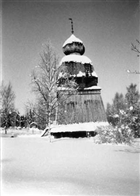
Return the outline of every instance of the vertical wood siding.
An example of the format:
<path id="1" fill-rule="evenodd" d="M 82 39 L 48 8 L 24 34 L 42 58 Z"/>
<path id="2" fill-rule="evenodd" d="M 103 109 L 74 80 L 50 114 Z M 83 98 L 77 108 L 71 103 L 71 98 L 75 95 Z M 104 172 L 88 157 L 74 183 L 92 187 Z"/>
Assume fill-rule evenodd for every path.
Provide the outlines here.
<path id="1" fill-rule="evenodd" d="M 85 122 L 103 122 L 107 121 L 104 107 L 100 92 L 100 90 L 90 90 L 84 91 L 86 90 L 78 92 L 76 95 L 72 95 L 72 96 L 68 98 L 67 102 L 68 103 L 64 105 L 63 112 L 61 112 L 61 114 L 58 118 L 58 123 L 61 124 L 65 124 Z M 62 108 L 61 109 L 62 111 Z"/>

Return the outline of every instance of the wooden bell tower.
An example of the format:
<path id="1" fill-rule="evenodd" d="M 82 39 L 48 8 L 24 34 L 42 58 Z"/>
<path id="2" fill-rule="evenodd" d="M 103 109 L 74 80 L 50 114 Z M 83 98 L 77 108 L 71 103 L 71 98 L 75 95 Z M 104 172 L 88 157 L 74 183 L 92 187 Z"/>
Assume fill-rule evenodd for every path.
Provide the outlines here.
<path id="1" fill-rule="evenodd" d="M 59 124 L 63 124 L 91 122 L 105 122 L 107 121 L 104 107 L 101 95 L 101 88 L 97 85 L 98 83 L 98 77 L 94 69 L 92 62 L 88 57 L 84 55 L 85 51 L 85 47 L 82 41 L 74 35 L 73 25 L 73 21 L 70 17 L 71 25 L 71 36 L 64 42 L 63 47 L 63 51 L 65 55 L 62 59 L 60 63 L 60 65 L 66 67 L 70 75 L 70 77 L 73 77 L 76 82 L 78 86 L 78 93 L 74 94 L 68 98 L 63 110 L 63 115 L 58 116 L 58 122 Z M 65 89 L 62 93 L 67 93 Z"/>

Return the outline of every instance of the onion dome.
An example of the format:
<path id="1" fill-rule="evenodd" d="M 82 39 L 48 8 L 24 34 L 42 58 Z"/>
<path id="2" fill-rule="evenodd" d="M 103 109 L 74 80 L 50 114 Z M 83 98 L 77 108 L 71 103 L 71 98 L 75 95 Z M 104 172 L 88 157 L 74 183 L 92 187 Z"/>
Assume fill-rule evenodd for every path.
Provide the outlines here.
<path id="1" fill-rule="evenodd" d="M 64 42 L 63 47 L 63 51 L 65 55 L 68 55 L 74 53 L 79 53 L 77 54 L 83 55 L 85 51 L 85 48 L 82 41 L 73 34 Z"/>

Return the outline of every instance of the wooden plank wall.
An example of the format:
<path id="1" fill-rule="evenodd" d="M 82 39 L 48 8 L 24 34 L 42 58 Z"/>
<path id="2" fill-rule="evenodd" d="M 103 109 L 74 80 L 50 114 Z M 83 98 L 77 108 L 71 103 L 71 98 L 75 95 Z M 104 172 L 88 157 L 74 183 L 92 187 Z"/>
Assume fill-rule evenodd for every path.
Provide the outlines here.
<path id="1" fill-rule="evenodd" d="M 67 124 L 85 122 L 106 122 L 107 120 L 103 103 L 100 92 L 101 91 L 97 89 L 95 90 L 86 90 L 78 92 L 76 95 L 72 95 L 72 96 L 68 98 L 67 102 L 68 103 L 64 105 L 63 111 L 60 117 L 58 115 L 58 123 L 61 124 Z"/>

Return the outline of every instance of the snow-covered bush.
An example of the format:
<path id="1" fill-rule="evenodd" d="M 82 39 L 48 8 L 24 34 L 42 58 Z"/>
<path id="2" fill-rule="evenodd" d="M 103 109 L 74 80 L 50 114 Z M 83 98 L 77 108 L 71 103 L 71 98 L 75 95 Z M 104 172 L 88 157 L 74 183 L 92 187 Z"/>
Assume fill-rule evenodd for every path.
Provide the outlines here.
<path id="1" fill-rule="evenodd" d="M 138 90 L 136 89 L 137 85 L 133 84 L 129 84 L 131 85 L 127 88 L 127 92 L 124 97 L 123 94 L 116 93 L 112 104 L 109 104 L 108 102 L 106 112 L 108 121 L 113 127 L 123 129 L 120 127 L 125 127 L 125 129 L 126 131 L 129 127 L 133 133 L 135 138 L 138 137 L 140 137 L 140 95 Z M 127 131 L 126 132 L 127 134 Z"/>
<path id="2" fill-rule="evenodd" d="M 101 143 L 105 143 L 120 144 L 120 143 L 123 144 L 131 144 L 133 140 L 134 136 L 133 138 L 133 133 L 129 127 L 127 126 L 123 126 L 123 125 L 120 127 L 114 127 L 110 125 L 108 127 L 106 126 L 107 127 L 101 126 L 103 127 L 98 127 L 97 131 L 96 129 L 97 135 L 96 137 L 95 135 L 95 142 L 101 144 Z"/>
<path id="3" fill-rule="evenodd" d="M 133 134 L 135 138 L 140 137 L 140 107 L 139 105 L 135 105 L 134 107 L 131 106 L 130 108 L 124 111 L 125 110 L 120 110 L 117 115 L 113 115 L 109 118 L 111 119 L 112 117 L 112 121 L 109 121 L 109 122 L 114 128 L 125 129 L 127 130 L 129 128 Z"/>
<path id="4" fill-rule="evenodd" d="M 128 120 L 129 120 L 128 124 L 129 128 L 133 131 L 134 135 L 136 138 L 139 137 L 140 137 L 140 104 L 135 104 L 133 108 L 132 106 L 131 109 L 129 113 L 129 115 L 127 115 Z"/>

